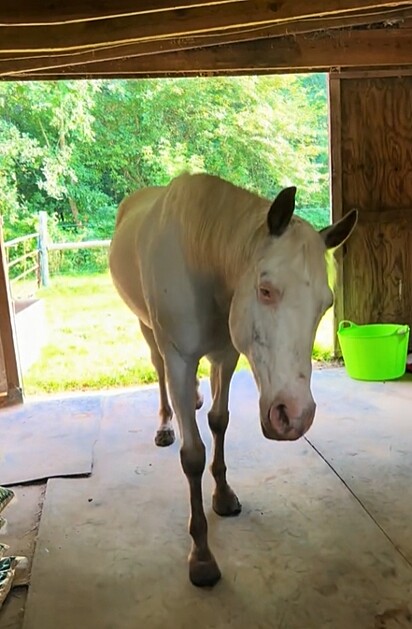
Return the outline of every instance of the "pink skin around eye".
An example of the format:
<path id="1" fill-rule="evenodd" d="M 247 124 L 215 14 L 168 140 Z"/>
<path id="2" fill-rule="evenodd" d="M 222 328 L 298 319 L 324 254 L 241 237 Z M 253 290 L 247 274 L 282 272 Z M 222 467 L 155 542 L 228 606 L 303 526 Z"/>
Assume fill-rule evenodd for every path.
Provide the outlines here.
<path id="1" fill-rule="evenodd" d="M 281 294 L 279 290 L 273 286 L 270 282 L 260 282 L 258 289 L 258 297 L 260 302 L 265 305 L 269 305 L 276 306 L 279 302 L 281 298 Z"/>

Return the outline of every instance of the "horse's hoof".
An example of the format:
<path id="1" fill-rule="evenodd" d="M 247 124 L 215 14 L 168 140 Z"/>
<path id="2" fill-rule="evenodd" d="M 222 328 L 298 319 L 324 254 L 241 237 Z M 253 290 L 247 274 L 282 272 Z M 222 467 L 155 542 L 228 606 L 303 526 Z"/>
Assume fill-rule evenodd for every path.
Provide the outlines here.
<path id="1" fill-rule="evenodd" d="M 213 510 L 219 515 L 224 517 L 235 516 L 239 515 L 242 509 L 241 504 L 238 499 L 235 493 L 230 488 L 224 493 L 216 493 L 213 495 L 212 502 Z"/>
<path id="2" fill-rule="evenodd" d="M 200 410 L 203 405 L 204 401 L 204 396 L 198 392 L 197 394 L 196 401 L 196 410 Z"/>
<path id="3" fill-rule="evenodd" d="M 194 558 L 189 560 L 189 577 L 192 584 L 198 587 L 212 587 L 221 579 L 221 572 L 213 556 L 211 560 L 205 561 L 199 561 Z"/>
<path id="4" fill-rule="evenodd" d="M 173 444 L 175 440 L 175 434 L 173 429 L 159 429 L 156 434 L 155 439 L 155 444 L 160 447 L 164 447 L 169 446 Z"/>

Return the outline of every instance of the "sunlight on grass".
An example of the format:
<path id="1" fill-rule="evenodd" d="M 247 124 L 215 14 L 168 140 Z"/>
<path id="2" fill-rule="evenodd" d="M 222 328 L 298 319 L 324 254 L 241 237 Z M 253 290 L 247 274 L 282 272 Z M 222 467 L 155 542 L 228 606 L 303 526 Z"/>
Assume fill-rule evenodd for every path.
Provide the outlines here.
<path id="1" fill-rule="evenodd" d="M 108 273 L 83 276 L 66 276 L 52 277 L 50 288 L 39 290 L 38 297 L 44 298 L 48 329 L 48 343 L 42 353 L 41 360 L 34 365 L 24 377 L 25 394 L 30 395 L 63 391 L 101 389 L 151 383 L 156 381 L 156 374 L 151 364 L 149 350 L 142 336 L 136 317 L 129 311 L 115 291 Z M 330 358 L 332 343 L 332 310 L 326 316 L 319 327 L 314 354 L 314 359 L 323 360 Z M 202 360 L 199 369 L 199 376 L 207 376 L 209 372 L 207 360 Z M 239 361 L 238 369 L 249 368 L 243 355 Z"/>

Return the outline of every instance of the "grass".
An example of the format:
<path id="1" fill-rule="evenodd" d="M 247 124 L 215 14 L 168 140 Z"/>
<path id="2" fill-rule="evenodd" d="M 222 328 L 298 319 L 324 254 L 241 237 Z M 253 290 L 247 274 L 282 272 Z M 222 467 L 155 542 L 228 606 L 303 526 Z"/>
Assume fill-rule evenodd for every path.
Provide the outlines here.
<path id="1" fill-rule="evenodd" d="M 155 382 L 156 374 L 151 364 L 149 351 L 140 331 L 137 320 L 117 295 L 108 272 L 103 274 L 52 277 L 50 287 L 39 291 L 38 296 L 43 297 L 48 325 L 48 342 L 43 350 L 41 358 L 24 376 L 24 387 L 27 395 L 77 390 L 92 390 L 131 386 Z M 332 336 L 332 317 L 329 311 L 319 327 L 313 358 L 327 361 L 331 354 Z M 199 376 L 208 376 L 208 362 L 203 360 L 199 369 Z M 237 369 L 249 367 L 243 355 Z"/>

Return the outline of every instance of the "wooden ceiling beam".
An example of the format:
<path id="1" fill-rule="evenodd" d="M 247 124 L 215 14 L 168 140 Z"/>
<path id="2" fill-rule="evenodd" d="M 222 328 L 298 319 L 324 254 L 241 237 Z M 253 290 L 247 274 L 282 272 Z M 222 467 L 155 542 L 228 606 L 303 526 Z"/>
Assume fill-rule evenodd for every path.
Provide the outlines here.
<path id="1" fill-rule="evenodd" d="M 255 29 L 248 29 L 220 34 L 212 37 L 205 36 L 165 40 L 105 47 L 94 51 L 85 51 L 68 54 L 64 53 L 49 55 L 32 55 L 22 54 L 11 57 L 7 54 L 0 54 L 0 76 L 6 77 L 9 73 L 37 71 L 55 71 L 70 66 L 73 70 L 76 66 L 93 63 L 120 60 L 125 58 L 182 51 L 212 46 L 279 37 L 284 35 L 284 25 L 276 25 L 270 27 Z M 373 14 L 355 15 L 344 18 L 330 18 L 327 23 L 329 30 L 351 26 L 370 26 L 383 23 L 387 18 L 384 16 Z M 306 34 L 319 31 L 324 24 L 321 20 L 294 22 L 290 27 L 292 34 Z M 396 11 L 390 14 L 391 22 L 401 26 L 412 23 L 412 9 Z"/>
<path id="2" fill-rule="evenodd" d="M 52 70 L 17 75 L 16 78 L 43 79 L 77 77 L 91 78 L 169 76 L 179 76 L 273 72 L 277 73 L 289 71 L 325 71 L 335 68 L 365 67 L 412 66 L 412 29 L 375 29 L 377 30 L 340 32 L 335 31 L 315 36 L 302 35 L 213 47 L 181 53 L 170 53 L 69 67 L 57 74 Z"/>
<path id="3" fill-rule="evenodd" d="M 133 16 L 176 10 L 185 11 L 197 7 L 214 8 L 218 5 L 238 3 L 240 0 L 74 0 L 63 2 L 55 0 L 2 0 L 0 7 L 0 24 L 20 26 L 24 25 L 36 26 L 101 20 L 105 20 L 123 16 Z M 315 0 L 309 3 L 305 0 L 285 0 L 274 4 L 273 9 L 277 12 L 280 19 L 295 19 L 326 15 L 339 15 L 347 11 L 394 8 L 408 4 L 408 1 L 368 0 L 331 0 L 327 3 L 322 0 Z M 264 1 L 258 0 L 254 3 L 256 12 L 259 12 Z M 249 0 L 242 0 L 246 4 Z"/>
<path id="4" fill-rule="evenodd" d="M 2 17 L 3 3 L 0 8 L 0 53 L 46 53 L 69 52 L 94 49 L 112 44 L 123 44 L 195 36 L 212 35 L 249 27 L 285 26 L 285 35 L 294 22 L 304 20 L 323 19 L 327 28 L 327 17 L 349 17 L 351 13 L 368 12 L 386 12 L 403 8 L 412 8 L 412 2 L 405 0 L 331 0 L 327 3 L 323 0 L 286 0 L 275 2 L 271 0 L 234 0 L 230 2 L 192 6 L 188 8 L 166 9 L 162 12 L 152 12 L 139 13 L 139 7 L 126 16 L 119 16 L 89 21 L 73 21 L 69 23 L 42 24 L 37 26 L 25 26 L 25 18 L 19 3 L 15 4 L 19 15 L 16 19 L 17 26 L 8 24 Z M 57 20 L 62 10 L 61 6 L 56 4 L 53 14 Z M 33 0 L 33 4 L 38 8 L 38 3 Z M 92 8 L 96 5 L 88 0 Z"/>
<path id="5" fill-rule="evenodd" d="M 114 0 L 73 0 L 65 2 L 59 2 L 55 0 L 21 0 L 17 3 L 13 0 L 2 0 L 0 8 L 0 24 L 32 26 L 66 24 L 77 22 L 89 22 L 99 20 L 106 20 L 123 16 L 129 16 L 144 15 L 148 13 L 159 13 L 172 10 L 185 10 L 195 7 L 208 7 L 213 9 L 215 5 L 237 2 L 240 0 Z"/>

